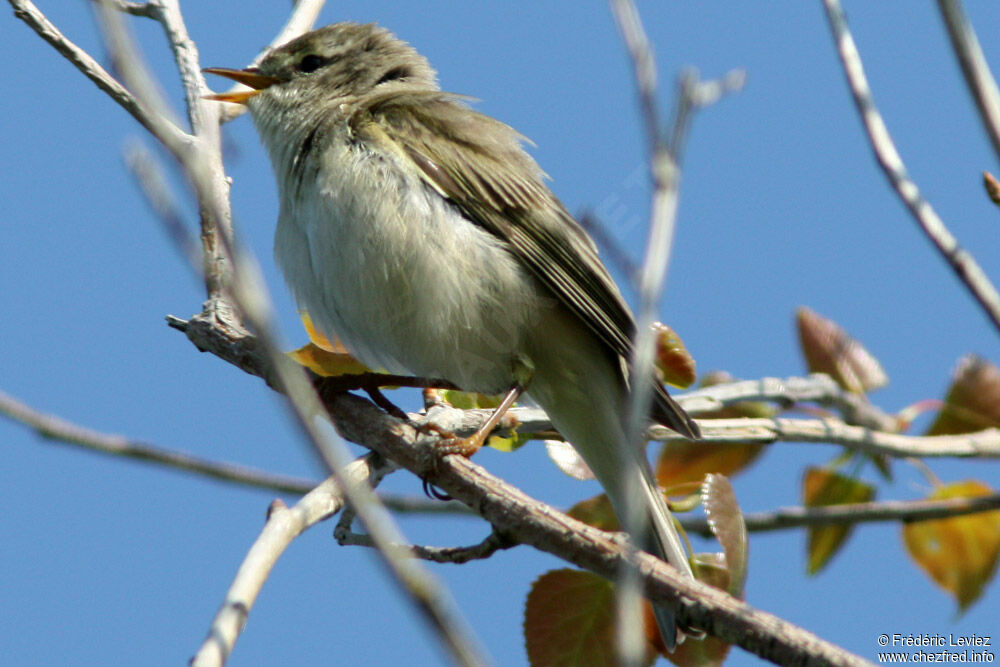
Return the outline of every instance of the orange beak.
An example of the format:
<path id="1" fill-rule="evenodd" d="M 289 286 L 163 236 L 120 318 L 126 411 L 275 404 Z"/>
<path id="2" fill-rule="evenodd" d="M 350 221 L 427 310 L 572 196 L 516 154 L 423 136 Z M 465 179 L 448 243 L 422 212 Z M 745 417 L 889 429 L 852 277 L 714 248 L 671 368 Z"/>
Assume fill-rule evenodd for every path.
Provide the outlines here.
<path id="1" fill-rule="evenodd" d="M 234 69 L 209 67 L 203 69 L 203 72 L 223 76 L 251 88 L 253 90 L 207 95 L 203 99 L 234 103 L 245 104 L 247 100 L 270 86 L 277 83 L 281 80 L 276 77 L 261 74 L 257 68 L 249 68 L 240 70 Z"/>

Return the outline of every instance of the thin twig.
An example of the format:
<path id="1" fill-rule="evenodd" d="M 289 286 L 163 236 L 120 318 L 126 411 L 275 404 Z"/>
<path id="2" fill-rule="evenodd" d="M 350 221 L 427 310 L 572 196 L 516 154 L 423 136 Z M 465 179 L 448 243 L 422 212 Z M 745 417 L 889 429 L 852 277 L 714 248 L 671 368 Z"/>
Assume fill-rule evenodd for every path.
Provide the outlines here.
<path id="1" fill-rule="evenodd" d="M 149 18 L 154 15 L 156 8 L 153 2 L 140 2 L 128 0 L 104 0 L 117 10 L 127 14 Z"/>
<path id="2" fill-rule="evenodd" d="M 698 389 L 676 397 L 679 403 L 688 411 L 694 414 L 710 414 L 727 406 L 748 401 L 762 401 L 775 403 L 784 408 L 790 408 L 803 403 L 815 403 L 838 411 L 848 424 L 863 426 L 877 431 L 896 432 L 900 427 L 900 420 L 895 415 L 889 414 L 870 403 L 865 396 L 843 390 L 830 376 L 823 374 L 812 374 L 806 377 L 764 378 L 753 380 L 740 380 Z"/>
<path id="3" fill-rule="evenodd" d="M 232 238 L 231 210 L 228 199 L 228 189 L 220 151 L 213 148 L 220 145 L 218 111 L 201 98 L 208 90 L 197 66 L 197 51 L 188 36 L 175 0 L 157 0 L 153 16 L 163 27 L 173 48 L 178 67 L 183 72 L 182 81 L 193 134 L 182 133 L 179 138 L 168 131 L 177 125 L 171 118 L 173 113 L 127 29 L 121 14 L 102 0 L 97 5 L 100 22 L 111 59 L 125 84 L 148 114 L 148 130 L 168 151 L 180 165 L 199 202 L 203 251 L 203 274 L 209 299 L 220 297 L 229 281 L 230 263 L 225 251 Z"/>
<path id="4" fill-rule="evenodd" d="M 488 559 L 498 551 L 511 548 L 517 546 L 494 532 L 478 544 L 462 547 L 437 547 L 421 545 L 404 545 L 413 557 L 431 562 L 447 564 L 461 564 L 476 560 Z M 338 536 L 338 542 L 345 546 L 357 546 L 372 547 L 372 541 L 368 535 L 347 531 Z"/>
<path id="5" fill-rule="evenodd" d="M 921 229 L 980 305 L 999 333 L 1000 331 L 1000 294 L 971 254 L 960 246 L 954 236 L 922 195 L 914 181 L 909 177 L 904 164 L 893 142 L 883 119 L 875 105 L 864 71 L 860 55 L 850 32 L 839 0 L 823 0 L 834 41 L 852 94 L 877 160 L 894 190 L 911 213 Z"/>
<path id="6" fill-rule="evenodd" d="M 679 169 L 662 135 L 660 117 L 656 102 L 657 79 L 654 56 L 635 6 L 630 0 L 611 0 L 611 7 L 623 41 L 631 58 L 646 135 L 653 185 L 653 191 L 646 253 L 638 274 L 637 286 L 640 304 L 636 318 L 636 333 L 632 358 L 628 360 L 632 382 L 626 406 L 626 445 L 620 453 L 620 467 L 626 471 L 636 464 L 629 458 L 635 449 L 631 445 L 640 441 L 653 397 L 651 382 L 655 345 L 651 327 L 657 318 L 656 307 L 664 288 L 673 235 L 679 183 Z M 619 657 L 625 664 L 636 665 L 641 663 L 644 654 L 638 571 L 633 567 L 624 567 L 616 580 L 616 639 Z M 625 506 L 620 521 L 628 535 L 640 534 L 644 513 L 640 478 L 628 474 L 625 486 Z M 674 641 L 672 637 L 663 641 L 672 649 Z M 663 632 L 673 633 L 675 628 L 661 628 Z"/>
<path id="7" fill-rule="evenodd" d="M 123 108 L 144 127 L 152 133 L 160 132 L 172 142 L 184 142 L 188 136 L 175 124 L 164 122 L 154 117 L 151 111 L 141 105 L 134 95 L 100 65 L 94 58 L 63 35 L 30 0 L 8 0 L 14 10 L 15 16 L 23 21 L 112 99 Z"/>
<path id="8" fill-rule="evenodd" d="M 299 496 L 304 495 L 316 487 L 318 481 L 267 472 L 236 463 L 210 460 L 195 456 L 179 450 L 161 447 L 121 436 L 97 431 L 74 423 L 57 416 L 42 412 L 5 393 L 0 390 L 0 413 L 36 431 L 40 437 L 50 441 L 73 445 L 104 454 L 123 457 L 164 466 L 236 484 Z M 388 508 L 397 513 L 436 514 L 458 516 L 474 516 L 469 508 L 456 501 L 429 500 L 421 497 L 390 494 L 380 494 L 381 501 Z"/>
<path id="9" fill-rule="evenodd" d="M 623 41 L 631 57 L 646 134 L 653 188 L 646 253 L 638 275 L 639 308 L 636 317 L 636 332 L 632 357 L 629 361 L 631 386 L 626 407 L 626 431 L 628 444 L 641 442 L 653 395 L 652 379 L 655 350 L 654 323 L 657 319 L 657 305 L 664 290 L 674 234 L 680 182 L 680 162 L 692 115 L 691 110 L 711 101 L 708 94 L 701 94 L 696 74 L 689 73 L 683 77 L 677 95 L 670 139 L 664 136 L 656 101 L 657 80 L 654 56 L 637 10 L 631 0 L 611 0 L 611 7 Z M 631 665 L 642 662 L 643 639 L 641 630 L 638 579 L 633 571 L 625 569 L 618 584 L 616 602 L 618 618 L 617 638 L 623 659 Z M 626 479 L 624 516 L 619 518 L 629 534 L 637 534 L 644 512 L 638 477 L 629 475 Z M 633 461 L 621 461 L 625 469 L 633 465 Z M 723 90 L 721 84 L 711 90 Z"/>
<path id="10" fill-rule="evenodd" d="M 974 30 L 965 13 L 960 0 L 938 0 L 938 8 L 947 28 L 952 47 L 958 59 L 964 77 L 978 109 L 983 125 L 990 139 L 997 157 L 1000 158 L 1000 91 L 987 63 Z"/>
<path id="11" fill-rule="evenodd" d="M 856 451 L 874 454 L 882 454 L 898 458 L 912 457 L 929 458 L 976 458 L 989 459 L 1000 458 L 1000 430 L 992 428 L 968 434 L 941 436 L 912 436 L 874 431 L 863 427 L 848 425 L 837 419 L 785 419 L 746 418 L 701 420 L 699 424 L 702 430 L 703 442 L 717 444 L 767 444 L 780 441 L 844 446 Z M 653 439 L 678 440 L 677 436 L 661 426 L 655 426 L 649 431 Z"/>
<path id="12" fill-rule="evenodd" d="M 135 459 L 238 484 L 300 495 L 315 487 L 315 481 L 275 474 L 234 463 L 213 461 L 176 450 L 167 449 L 113 434 L 102 433 L 73 423 L 56 416 L 38 411 L 0 390 L 0 413 L 33 429 L 42 437 L 51 440 L 75 445 L 106 454 Z"/>
<path id="13" fill-rule="evenodd" d="M 197 242 L 185 223 L 183 214 L 156 157 L 136 140 L 126 146 L 124 153 L 125 163 L 155 215 L 161 222 L 169 238 L 181 254 L 186 264 L 202 279 L 202 266 L 201 257 Z"/>
<path id="14" fill-rule="evenodd" d="M 246 555 L 236 574 L 214 619 L 204 642 L 190 663 L 197 667 L 213 667 L 225 663 L 246 623 L 250 610 L 276 562 L 293 540 L 310 527 L 340 511 L 344 504 L 344 494 L 335 480 L 331 478 L 317 486 L 290 508 L 279 500 L 272 503 L 265 527 Z M 350 479 L 356 484 L 364 484 L 377 473 L 382 459 L 377 454 L 368 454 L 349 465 L 343 472 L 344 477 Z"/>
<path id="15" fill-rule="evenodd" d="M 606 259 L 615 266 L 627 277 L 629 284 L 635 285 L 638 277 L 638 268 L 635 262 L 617 240 L 609 234 L 604 223 L 591 211 L 585 211 L 576 218 L 580 224 L 595 241 L 604 252 Z"/>
<path id="16" fill-rule="evenodd" d="M 1000 494 L 968 498 L 952 498 L 939 500 L 884 501 L 816 507 L 796 507 L 782 508 L 772 511 L 747 514 L 744 518 L 747 530 L 751 532 L 765 532 L 805 527 L 813 527 L 838 524 L 842 525 L 878 522 L 914 522 L 943 519 L 1000 509 Z M 681 516 L 679 521 L 686 531 L 709 537 L 713 536 L 706 518 Z"/>

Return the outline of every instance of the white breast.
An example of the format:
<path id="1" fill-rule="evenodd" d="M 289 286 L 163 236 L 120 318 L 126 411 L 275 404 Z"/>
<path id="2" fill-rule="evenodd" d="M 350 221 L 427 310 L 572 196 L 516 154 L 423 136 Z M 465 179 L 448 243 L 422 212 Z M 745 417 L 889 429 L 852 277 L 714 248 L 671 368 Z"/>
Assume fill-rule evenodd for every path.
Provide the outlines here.
<path id="1" fill-rule="evenodd" d="M 414 167 L 347 141 L 328 146 L 322 156 L 327 167 L 320 176 L 307 164 L 299 186 L 292 182 L 290 160 L 284 160 L 286 173 L 278 179 L 284 195 L 275 240 L 276 257 L 296 298 L 323 332 L 336 335 L 365 364 L 395 372 L 443 378 L 469 390 L 499 392 L 511 386 L 517 354 L 549 300 L 539 296 L 537 284 L 493 235 L 466 219 L 452 205 L 422 182 Z"/>

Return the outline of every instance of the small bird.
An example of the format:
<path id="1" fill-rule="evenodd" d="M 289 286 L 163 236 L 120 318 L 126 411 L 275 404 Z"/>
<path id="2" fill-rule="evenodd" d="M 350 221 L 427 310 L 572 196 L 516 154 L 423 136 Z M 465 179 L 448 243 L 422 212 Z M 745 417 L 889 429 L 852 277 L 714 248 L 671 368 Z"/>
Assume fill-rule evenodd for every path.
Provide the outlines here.
<path id="1" fill-rule="evenodd" d="M 628 365 L 637 324 L 599 256 L 595 244 L 544 183 L 544 173 L 522 147 L 523 137 L 505 124 L 470 109 L 458 95 L 441 91 L 429 62 L 411 46 L 375 24 L 340 23 L 312 31 L 268 53 L 256 68 L 204 70 L 250 86 L 249 91 L 212 95 L 209 99 L 246 104 L 272 162 L 281 199 L 275 239 L 275 257 L 296 299 L 322 333 L 338 337 L 357 358 L 370 367 L 446 380 L 466 391 L 507 395 L 506 407 L 523 390 L 546 411 L 555 427 L 580 453 L 606 491 L 619 517 L 624 515 L 628 487 L 641 488 L 644 511 L 635 544 L 692 577 L 688 558 L 644 451 L 627 442 L 624 412 L 630 384 Z M 698 425 L 673 401 L 658 381 L 649 417 L 691 439 L 699 438 Z M 655 612 L 665 644 L 672 649 L 677 641 L 677 625 L 670 609 L 656 605 Z"/>

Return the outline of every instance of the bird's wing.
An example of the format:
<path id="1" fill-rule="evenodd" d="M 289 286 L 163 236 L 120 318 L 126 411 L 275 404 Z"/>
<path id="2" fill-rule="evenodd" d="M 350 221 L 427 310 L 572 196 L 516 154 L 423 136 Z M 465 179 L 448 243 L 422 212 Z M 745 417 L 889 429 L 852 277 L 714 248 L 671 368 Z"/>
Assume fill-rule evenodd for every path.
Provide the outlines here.
<path id="1" fill-rule="evenodd" d="M 466 218 L 509 243 L 515 255 L 543 285 L 593 329 L 595 334 L 618 355 L 629 357 L 635 325 L 627 305 L 603 264 L 591 239 L 544 184 L 544 174 L 521 147 L 522 137 L 507 125 L 467 108 L 443 92 L 396 94 L 374 102 L 355 117 L 354 130 L 397 153 L 401 152 L 418 170 L 425 182 L 456 206 Z"/>
<path id="2" fill-rule="evenodd" d="M 507 125 L 472 110 L 447 93 L 427 91 L 389 94 L 376 98 L 352 116 L 351 131 L 415 165 L 425 182 L 459 209 L 466 218 L 509 243 L 514 254 L 542 284 L 587 325 L 609 349 L 627 361 L 631 355 L 635 324 L 632 314 L 602 261 L 592 240 L 544 183 L 544 173 L 522 147 L 523 137 Z M 698 428 L 659 383 L 655 383 L 653 418 L 689 437 L 698 437 Z"/>

